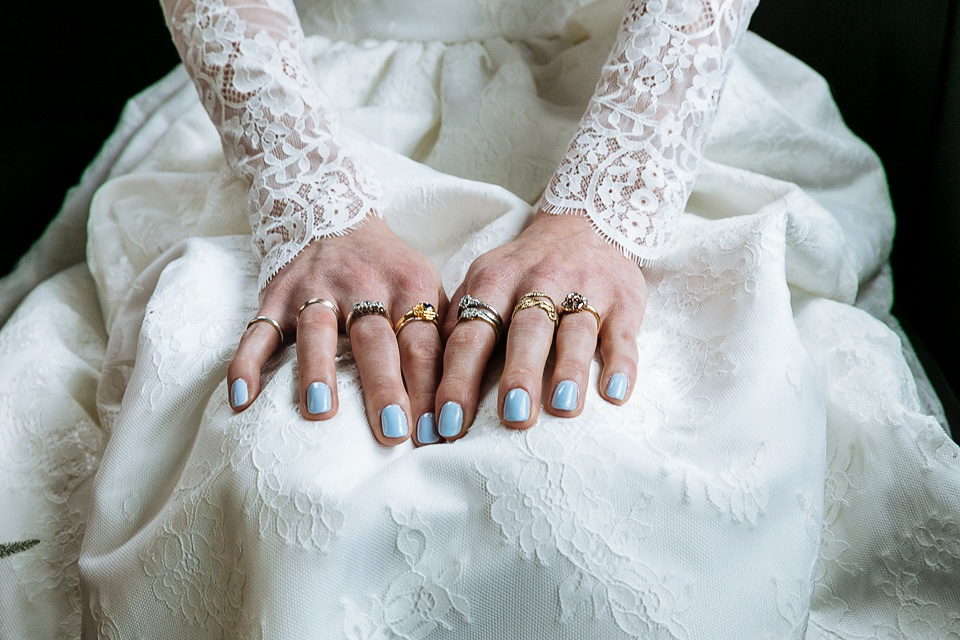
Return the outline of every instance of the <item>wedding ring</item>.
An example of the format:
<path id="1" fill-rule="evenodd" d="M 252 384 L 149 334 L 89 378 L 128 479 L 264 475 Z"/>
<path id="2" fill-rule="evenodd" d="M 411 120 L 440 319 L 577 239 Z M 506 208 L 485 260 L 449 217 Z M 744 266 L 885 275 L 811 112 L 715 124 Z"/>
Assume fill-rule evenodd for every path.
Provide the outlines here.
<path id="1" fill-rule="evenodd" d="M 514 308 L 511 317 L 511 321 L 519 311 L 531 308 L 537 308 L 545 312 L 550 320 L 557 326 L 559 319 L 556 306 L 551 297 L 544 293 L 535 291 L 526 294 L 522 297 Z"/>
<path id="2" fill-rule="evenodd" d="M 439 329 L 438 313 L 432 304 L 425 302 L 418 302 L 415 306 L 404 314 L 397 322 L 394 327 L 395 334 L 398 334 L 407 324 L 417 321 L 424 321 L 432 323 Z"/>
<path id="3" fill-rule="evenodd" d="M 249 330 L 255 323 L 266 323 L 272 326 L 276 330 L 279 335 L 281 344 L 284 340 L 284 335 L 280 325 L 276 320 L 265 316 L 257 316 L 248 322 L 246 329 Z"/>
<path id="4" fill-rule="evenodd" d="M 358 318 L 371 315 L 380 315 L 393 325 L 391 318 L 382 302 L 370 300 L 358 302 L 353 305 L 352 310 L 347 317 L 345 323 L 345 333 L 349 336 L 351 326 L 353 321 Z"/>
<path id="5" fill-rule="evenodd" d="M 587 299 L 581 294 L 576 292 L 570 292 L 561 303 L 560 315 L 575 313 L 586 311 L 593 315 L 597 323 L 597 329 L 599 334 L 602 323 L 599 312 L 589 304 Z"/>
<path id="6" fill-rule="evenodd" d="M 336 303 L 327 299 L 318 297 L 309 299 L 302 304 L 299 308 L 297 315 L 298 320 L 303 311 L 309 306 L 313 304 L 320 304 L 326 307 L 333 312 L 339 323 L 340 309 Z"/>
<path id="7" fill-rule="evenodd" d="M 503 321 L 501 315 L 493 306 L 474 298 L 468 294 L 462 297 L 458 306 L 458 318 L 457 323 L 475 320 L 479 320 L 486 323 L 493 329 L 495 336 L 495 341 L 499 342 L 501 336 L 503 331 Z"/>

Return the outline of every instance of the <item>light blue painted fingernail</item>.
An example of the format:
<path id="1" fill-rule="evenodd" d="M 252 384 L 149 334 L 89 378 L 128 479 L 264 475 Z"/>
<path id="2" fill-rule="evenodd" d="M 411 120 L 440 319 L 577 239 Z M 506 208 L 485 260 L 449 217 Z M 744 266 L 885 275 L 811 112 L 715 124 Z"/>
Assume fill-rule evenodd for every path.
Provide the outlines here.
<path id="1" fill-rule="evenodd" d="M 420 444 L 431 444 L 436 442 L 440 439 L 435 420 L 434 412 L 429 412 L 421 415 L 417 423 L 417 438 Z"/>
<path id="2" fill-rule="evenodd" d="M 447 437 L 453 437 L 459 434 L 461 430 L 463 422 L 463 411 L 461 406 L 457 403 L 453 401 L 447 401 L 441 408 L 438 431 L 440 436 Z"/>
<path id="3" fill-rule="evenodd" d="M 626 394 L 628 383 L 626 375 L 619 373 L 615 373 L 609 380 L 606 389 L 606 395 L 611 398 L 617 400 L 623 400 Z"/>
<path id="4" fill-rule="evenodd" d="M 407 420 L 405 414 L 400 406 L 396 404 L 391 404 L 384 408 L 381 413 L 381 426 L 383 435 L 388 438 L 398 438 L 406 436 L 407 432 Z"/>
<path id="5" fill-rule="evenodd" d="M 571 411 L 576 409 L 579 395 L 579 389 L 577 384 L 571 380 L 565 380 L 560 382 L 556 388 L 551 401 L 551 405 L 555 410 Z"/>
<path id="6" fill-rule="evenodd" d="M 241 378 L 237 378 L 231 385 L 230 392 L 230 403 L 235 408 L 239 407 L 247 403 L 249 396 L 248 386 L 245 380 Z"/>
<path id="7" fill-rule="evenodd" d="M 310 384 L 307 389 L 306 394 L 306 401 L 307 411 L 311 414 L 319 414 L 329 411 L 332 407 L 332 400 L 331 391 L 327 384 L 318 381 Z"/>
<path id="8" fill-rule="evenodd" d="M 521 388 L 516 388 L 509 391 L 505 397 L 504 406 L 504 420 L 511 422 L 520 422 L 528 420 L 530 416 L 530 398 L 527 392 Z"/>

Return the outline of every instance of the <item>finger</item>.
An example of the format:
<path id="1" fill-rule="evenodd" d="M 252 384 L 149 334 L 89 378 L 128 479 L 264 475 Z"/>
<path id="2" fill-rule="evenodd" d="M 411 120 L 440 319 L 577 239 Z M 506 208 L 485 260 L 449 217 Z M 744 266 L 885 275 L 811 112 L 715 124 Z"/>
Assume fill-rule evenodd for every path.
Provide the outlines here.
<path id="1" fill-rule="evenodd" d="M 546 396 L 550 400 L 544 404 L 551 414 L 563 417 L 570 417 L 578 415 L 582 412 L 585 393 L 580 392 L 586 388 L 590 365 L 596 352 L 598 333 L 598 325 L 595 317 L 586 310 L 576 313 L 567 313 L 561 319 L 556 338 L 556 360 L 550 384 Z"/>
<path id="2" fill-rule="evenodd" d="M 502 423 L 511 428 L 524 429 L 534 424 L 539 414 L 544 367 L 554 340 L 555 325 L 544 310 L 534 307 L 520 311 L 513 316 L 507 337 L 505 363 L 499 389 L 499 410 Z"/>
<path id="3" fill-rule="evenodd" d="M 338 337 L 338 318 L 330 308 L 320 304 L 312 304 L 304 307 L 297 320 L 297 354 L 299 374 L 301 414 L 306 418 L 312 420 L 325 420 L 334 416 L 338 409 L 338 399 L 336 391 L 335 361 Z"/>
<path id="4" fill-rule="evenodd" d="M 634 310 L 622 309 L 613 310 L 605 317 L 600 336 L 600 349 L 603 367 L 599 382 L 599 386 L 602 396 L 609 402 L 619 405 L 624 404 L 629 398 L 635 386 L 637 374 L 638 359 L 637 336 L 643 317 L 643 309 Z"/>
<path id="5" fill-rule="evenodd" d="M 497 337 L 493 328 L 483 320 L 471 320 L 458 323 L 454 320 L 448 324 L 452 327 L 444 348 L 442 377 L 437 390 L 435 408 L 439 435 L 450 442 L 462 437 L 474 420 L 479 400 L 485 367 L 497 344 Z M 502 316 L 509 303 L 508 295 L 502 291 L 490 290 L 471 292 L 472 296 L 494 307 Z M 451 300 L 447 315 L 456 315 L 456 308 L 465 290 L 462 286 Z"/>
<path id="6" fill-rule="evenodd" d="M 402 382 L 399 350 L 391 321 L 379 315 L 369 315 L 355 319 L 350 326 L 350 339 L 364 393 L 366 412 L 374 437 L 384 446 L 393 446 L 408 440 L 410 433 L 410 412 L 409 401 Z"/>
<path id="7" fill-rule="evenodd" d="M 439 332 L 435 324 L 427 321 L 412 321 L 402 327 L 397 336 L 401 367 L 415 427 L 411 434 L 416 445 L 439 443 L 440 438 L 437 428 L 435 410 L 436 391 L 439 383 L 442 369 L 443 349 Z"/>
<path id="8" fill-rule="evenodd" d="M 231 407 L 237 411 L 243 411 L 256 399 L 260 391 L 260 375 L 263 367 L 281 345 L 281 334 L 268 322 L 256 322 L 248 326 L 241 337 L 236 353 L 227 370 L 228 396 Z M 266 306 L 257 313 L 261 316 L 277 319 L 283 328 L 284 313 Z"/>

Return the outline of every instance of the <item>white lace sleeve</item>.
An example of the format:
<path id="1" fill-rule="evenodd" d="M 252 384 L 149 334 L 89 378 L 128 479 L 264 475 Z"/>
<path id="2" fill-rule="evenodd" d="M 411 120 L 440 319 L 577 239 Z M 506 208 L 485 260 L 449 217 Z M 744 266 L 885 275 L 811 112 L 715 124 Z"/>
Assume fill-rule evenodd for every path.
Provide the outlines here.
<path id="1" fill-rule="evenodd" d="M 292 0 L 163 0 L 164 10 L 174 41 L 207 111 L 219 131 L 227 161 L 234 170 L 251 182 L 248 198 L 254 247 L 261 257 L 260 289 L 314 239 L 347 232 L 369 214 L 378 214 L 379 186 L 349 151 L 337 142 L 335 109 L 309 71 L 302 53 L 303 35 Z"/>
<path id="2" fill-rule="evenodd" d="M 706 136 L 736 43 L 745 30 L 758 0 L 630 0 L 615 44 L 601 72 L 597 89 L 561 164 L 547 188 L 539 206 L 547 212 L 587 215 L 599 234 L 641 265 L 661 256 L 670 229 L 684 207 L 699 167 Z"/>

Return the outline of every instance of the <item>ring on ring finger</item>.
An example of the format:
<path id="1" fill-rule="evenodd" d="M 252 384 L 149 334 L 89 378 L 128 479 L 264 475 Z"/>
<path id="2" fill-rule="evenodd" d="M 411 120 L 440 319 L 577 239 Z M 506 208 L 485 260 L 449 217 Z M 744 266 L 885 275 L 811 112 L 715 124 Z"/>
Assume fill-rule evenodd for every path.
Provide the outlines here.
<path id="1" fill-rule="evenodd" d="M 562 301 L 559 313 L 561 317 L 565 315 L 579 313 L 585 311 L 591 313 L 596 320 L 598 334 L 602 326 L 602 320 L 600 314 L 594 307 L 590 305 L 586 297 L 577 292 L 570 292 Z"/>
<path id="2" fill-rule="evenodd" d="M 325 307 L 331 311 L 339 322 L 341 316 L 339 307 L 334 301 L 324 298 L 316 297 L 306 300 L 299 308 L 297 314 L 298 322 L 301 315 L 308 306 L 315 304 L 319 304 Z"/>

